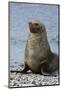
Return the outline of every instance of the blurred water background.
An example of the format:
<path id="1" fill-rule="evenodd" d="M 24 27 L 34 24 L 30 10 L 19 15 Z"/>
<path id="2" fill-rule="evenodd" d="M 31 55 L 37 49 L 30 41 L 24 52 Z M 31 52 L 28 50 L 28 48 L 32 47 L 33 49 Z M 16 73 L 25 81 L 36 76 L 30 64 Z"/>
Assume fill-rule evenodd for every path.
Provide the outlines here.
<path id="1" fill-rule="evenodd" d="M 35 4 L 31 4 L 19 3 L 15 3 L 11 2 L 9 5 L 10 9 L 10 22 L 9 20 L 10 24 L 10 66 L 13 65 L 21 65 L 19 64 L 23 63 L 24 59 L 24 54 L 26 43 L 27 37 L 29 33 L 28 22 L 33 19 L 39 20 L 40 21 L 44 23 L 42 24 L 45 24 L 47 32 L 48 39 L 52 52 L 54 52 L 58 54 L 58 6 L 56 5 L 49 5 Z"/>

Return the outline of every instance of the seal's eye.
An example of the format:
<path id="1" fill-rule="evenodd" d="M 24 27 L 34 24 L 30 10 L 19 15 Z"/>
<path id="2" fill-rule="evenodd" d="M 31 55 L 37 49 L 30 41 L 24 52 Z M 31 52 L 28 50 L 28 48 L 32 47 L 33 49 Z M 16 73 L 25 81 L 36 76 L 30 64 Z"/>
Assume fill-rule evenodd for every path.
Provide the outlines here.
<path id="1" fill-rule="evenodd" d="M 38 23 L 35 23 L 36 26 L 38 26 Z"/>

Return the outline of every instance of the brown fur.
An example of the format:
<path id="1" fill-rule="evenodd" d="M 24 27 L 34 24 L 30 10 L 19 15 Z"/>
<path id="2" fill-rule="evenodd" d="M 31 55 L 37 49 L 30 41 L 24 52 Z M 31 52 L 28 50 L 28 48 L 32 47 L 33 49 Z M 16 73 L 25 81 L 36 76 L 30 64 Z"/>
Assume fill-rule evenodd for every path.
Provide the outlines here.
<path id="1" fill-rule="evenodd" d="M 30 34 L 29 34 L 26 46 L 25 53 L 24 68 L 22 71 L 18 71 L 21 72 L 25 72 L 29 70 L 29 68 L 32 72 L 37 73 L 41 73 L 42 75 L 44 71 L 45 72 L 51 74 L 53 72 L 59 69 L 59 68 L 58 64 L 59 66 L 58 56 L 55 54 L 51 52 L 50 47 L 48 42 L 47 37 L 46 29 L 44 25 L 38 21 L 33 21 L 29 22 L 29 24 Z M 43 72 L 42 71 L 43 69 Z"/>

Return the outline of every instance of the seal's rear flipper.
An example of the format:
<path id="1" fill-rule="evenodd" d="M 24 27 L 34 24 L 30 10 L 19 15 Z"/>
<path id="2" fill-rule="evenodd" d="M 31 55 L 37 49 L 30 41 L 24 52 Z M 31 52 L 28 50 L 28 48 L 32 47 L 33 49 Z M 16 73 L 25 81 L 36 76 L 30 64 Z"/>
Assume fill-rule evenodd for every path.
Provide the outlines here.
<path id="1" fill-rule="evenodd" d="M 41 71 L 42 75 L 47 76 L 55 76 L 55 78 L 58 74 L 58 71 L 52 72 L 53 73 L 48 73 L 43 70 L 43 66 L 41 69 Z"/>

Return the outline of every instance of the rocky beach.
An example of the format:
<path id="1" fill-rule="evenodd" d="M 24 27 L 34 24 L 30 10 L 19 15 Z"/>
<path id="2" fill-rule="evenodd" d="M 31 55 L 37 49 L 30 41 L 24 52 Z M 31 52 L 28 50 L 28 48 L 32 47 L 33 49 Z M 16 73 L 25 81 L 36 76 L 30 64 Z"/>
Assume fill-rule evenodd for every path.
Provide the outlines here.
<path id="1" fill-rule="evenodd" d="M 59 78 L 58 74 L 57 76 L 46 76 L 38 74 L 33 73 L 30 71 L 29 71 L 26 73 L 15 73 L 17 72 L 11 73 L 10 70 L 18 70 L 16 69 L 20 70 L 24 67 L 20 65 L 18 65 L 24 63 L 24 55 L 26 44 L 27 39 L 28 37 L 29 31 L 28 24 L 29 20 L 34 19 L 41 21 L 44 25 L 45 25 L 48 39 L 49 44 L 52 52 L 57 54 L 58 56 L 59 54 L 59 50 L 58 46 L 59 40 L 58 35 L 59 37 L 58 33 L 59 35 L 58 30 L 58 10 L 59 12 L 58 7 L 57 5 L 50 5 L 46 4 L 48 5 L 38 4 L 32 4 L 18 3 L 20 4 L 16 3 L 10 3 L 10 32 L 9 30 L 10 34 L 10 41 L 9 39 L 10 45 L 10 51 L 9 55 L 10 53 L 9 57 L 10 55 L 9 61 L 10 59 L 9 63 L 10 61 L 9 70 L 9 87 L 24 87 L 41 86 L 58 85 L 59 83 Z"/>
<path id="2" fill-rule="evenodd" d="M 58 74 L 57 76 L 52 75 L 54 76 L 46 76 L 38 74 L 32 73 L 30 70 L 26 73 L 20 73 L 12 72 L 14 73 L 10 72 L 10 75 L 9 82 L 10 80 L 9 85 L 11 87 L 32 87 L 35 86 L 33 87 L 38 86 L 47 86 L 54 85 L 58 85 L 59 83 L 58 78 L 59 78 Z M 24 67 L 23 66 L 19 66 L 18 68 L 14 66 L 11 66 L 10 70 L 20 70 Z"/>

